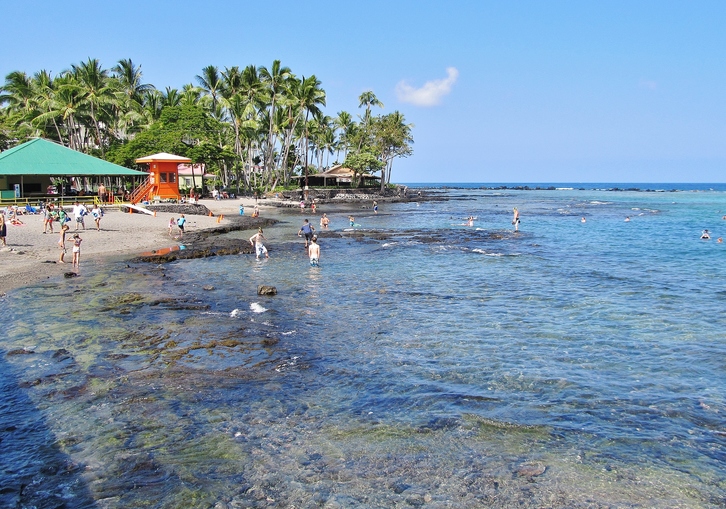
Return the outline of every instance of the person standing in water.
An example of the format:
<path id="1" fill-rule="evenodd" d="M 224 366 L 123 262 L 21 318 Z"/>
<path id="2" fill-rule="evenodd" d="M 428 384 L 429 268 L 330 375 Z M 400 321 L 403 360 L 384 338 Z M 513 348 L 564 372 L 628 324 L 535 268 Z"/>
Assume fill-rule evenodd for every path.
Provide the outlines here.
<path id="1" fill-rule="evenodd" d="M 518 229 L 520 221 L 520 216 L 517 207 L 514 207 L 513 212 L 513 218 L 512 223 L 515 227 L 515 232 L 519 230 Z"/>
<path id="2" fill-rule="evenodd" d="M 378 212 L 378 206 L 377 201 L 373 201 L 373 209 L 375 214 L 379 213 Z"/>
<path id="3" fill-rule="evenodd" d="M 326 215 L 324 212 L 320 220 L 320 224 L 321 228 L 326 229 L 328 228 L 329 223 L 329 219 Z"/>
<path id="4" fill-rule="evenodd" d="M 264 237 L 262 228 L 259 228 L 257 233 L 249 239 L 251 244 L 255 248 L 256 257 L 259 261 L 260 256 L 264 254 L 265 258 L 269 258 L 268 252 L 263 243 L 263 240 L 268 240 Z"/>
<path id="5" fill-rule="evenodd" d="M 320 251 L 320 247 L 317 243 L 317 236 L 313 235 L 310 245 L 308 249 L 308 253 L 310 261 L 310 265 L 315 267 L 319 267 Z"/>
<path id="6" fill-rule="evenodd" d="M 298 233 L 298 237 L 301 237 L 304 233 L 305 239 L 305 248 L 307 248 L 310 240 L 313 235 L 314 229 L 309 223 L 309 219 L 305 219 L 303 224 L 300 229 Z"/>

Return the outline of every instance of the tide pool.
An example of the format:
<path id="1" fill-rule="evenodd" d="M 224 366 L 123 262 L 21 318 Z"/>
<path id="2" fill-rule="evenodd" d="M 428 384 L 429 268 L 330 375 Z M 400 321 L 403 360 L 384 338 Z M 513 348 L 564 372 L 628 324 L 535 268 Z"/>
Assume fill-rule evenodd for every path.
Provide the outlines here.
<path id="1" fill-rule="evenodd" d="M 439 187 L 431 192 L 441 200 L 379 205 L 379 213 L 352 205 L 320 206 L 331 219 L 331 232 L 320 232 L 321 266 L 311 268 L 297 232 L 304 216 L 295 211 L 266 231 L 270 260 L 244 255 L 180 261 L 165 265 L 116 263 L 85 268 L 82 276 L 15 291 L 0 301 L 0 313 L 9 318 L 0 347 L 2 369 L 0 505 L 47 506 L 58 500 L 75 507 L 722 507 L 726 496 L 726 376 L 726 339 L 722 318 L 726 304 L 726 246 L 715 241 L 726 233 L 726 191 L 632 192 L 569 189 L 529 191 Z M 276 286 L 276 297 L 257 296 L 260 284 Z M 520 210 L 520 232 L 511 226 L 512 207 Z M 699 240 L 703 228 L 712 231 L 711 241 Z M 476 217 L 473 228 L 462 224 L 470 214 Z M 349 232 L 349 213 L 360 226 Z"/>

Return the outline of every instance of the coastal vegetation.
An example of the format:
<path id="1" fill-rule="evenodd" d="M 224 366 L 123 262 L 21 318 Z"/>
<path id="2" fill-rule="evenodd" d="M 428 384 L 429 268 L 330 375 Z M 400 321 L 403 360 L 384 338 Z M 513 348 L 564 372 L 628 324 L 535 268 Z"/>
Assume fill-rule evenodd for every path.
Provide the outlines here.
<path id="1" fill-rule="evenodd" d="M 374 115 L 372 109 L 384 106 L 372 91 L 364 91 L 357 99 L 362 112 L 356 120 L 353 114 L 342 110 L 332 117 L 325 113 L 326 93 L 316 75 L 298 76 L 276 59 L 270 67 L 250 65 L 243 68 L 207 66 L 181 89 L 167 87 L 163 90 L 144 82 L 141 66 L 126 58 L 108 70 L 98 60 L 91 58 L 55 75 L 45 69 L 30 75 L 20 70 L 9 73 L 0 89 L 0 152 L 36 136 L 51 139 L 71 148 L 131 168 L 136 158 L 160 152 L 168 152 L 187 157 L 216 175 L 216 185 L 239 192 L 267 192 L 279 186 L 291 186 L 294 177 L 318 173 L 338 163 L 352 169 L 356 178 L 361 173 L 380 172 L 382 190 L 390 182 L 394 159 L 412 155 L 412 127 L 401 112 Z"/>

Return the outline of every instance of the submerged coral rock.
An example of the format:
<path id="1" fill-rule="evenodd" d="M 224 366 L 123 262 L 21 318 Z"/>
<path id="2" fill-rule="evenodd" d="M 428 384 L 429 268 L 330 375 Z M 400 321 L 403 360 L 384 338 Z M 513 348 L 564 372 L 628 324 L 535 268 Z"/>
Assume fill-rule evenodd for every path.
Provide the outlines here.
<path id="1" fill-rule="evenodd" d="M 259 285 L 257 291 L 258 295 L 276 295 L 277 293 L 276 287 L 272 286 L 263 285 Z"/>

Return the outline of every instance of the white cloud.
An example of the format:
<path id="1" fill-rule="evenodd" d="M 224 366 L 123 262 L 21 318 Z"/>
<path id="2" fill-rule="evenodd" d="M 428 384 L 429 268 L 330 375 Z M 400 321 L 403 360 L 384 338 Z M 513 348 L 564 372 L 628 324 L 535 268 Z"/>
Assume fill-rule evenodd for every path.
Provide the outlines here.
<path id="1" fill-rule="evenodd" d="M 397 96 L 400 101 L 413 104 L 419 106 L 428 107 L 438 105 L 443 97 L 449 94 L 457 80 L 459 73 L 457 69 L 450 66 L 447 70 L 447 78 L 443 79 L 428 81 L 421 88 L 416 88 L 403 81 L 399 82 L 396 86 L 396 92 Z"/>

